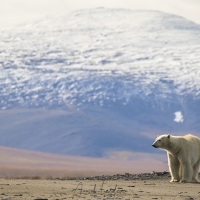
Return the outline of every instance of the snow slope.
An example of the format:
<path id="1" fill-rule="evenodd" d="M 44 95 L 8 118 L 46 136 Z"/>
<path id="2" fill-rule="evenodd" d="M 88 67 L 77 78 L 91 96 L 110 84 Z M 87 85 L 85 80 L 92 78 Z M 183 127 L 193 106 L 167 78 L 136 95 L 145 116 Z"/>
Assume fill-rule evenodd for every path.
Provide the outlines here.
<path id="1" fill-rule="evenodd" d="M 51 152 L 89 156 L 105 156 L 111 150 L 144 151 L 149 152 L 153 151 L 150 146 L 153 139 L 157 134 L 166 131 L 181 134 L 187 132 L 197 133 L 200 129 L 199 121 L 200 109 L 200 25 L 196 24 L 181 17 L 176 16 L 156 11 L 138 11 L 118 9 L 108 9 L 98 8 L 89 10 L 80 10 L 67 15 L 49 17 L 22 25 L 8 31 L 0 31 L 0 71 L 0 106 L 1 110 L 0 121 L 3 124 L 0 129 L 1 139 L 0 144 L 10 146 Z"/>

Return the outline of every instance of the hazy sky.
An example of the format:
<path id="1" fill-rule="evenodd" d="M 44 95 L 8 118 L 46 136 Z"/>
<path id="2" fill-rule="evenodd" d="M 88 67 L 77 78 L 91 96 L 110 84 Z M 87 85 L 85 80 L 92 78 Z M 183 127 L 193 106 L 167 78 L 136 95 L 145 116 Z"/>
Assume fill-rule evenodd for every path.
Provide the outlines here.
<path id="1" fill-rule="evenodd" d="M 200 24 L 200 0 L 0 0 L 0 28 L 5 28 L 19 24 L 27 21 L 31 19 L 38 18 L 46 15 L 53 14 L 59 14 L 67 13 L 74 10 L 80 9 L 100 7 L 124 8 L 135 9 L 144 9 L 159 10 L 179 15 L 194 21 Z"/>

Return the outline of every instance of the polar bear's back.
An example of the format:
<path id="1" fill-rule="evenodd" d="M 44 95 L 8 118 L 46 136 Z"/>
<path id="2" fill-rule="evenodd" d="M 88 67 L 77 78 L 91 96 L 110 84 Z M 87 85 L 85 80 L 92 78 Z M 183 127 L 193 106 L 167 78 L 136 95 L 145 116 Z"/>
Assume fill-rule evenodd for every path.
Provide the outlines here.
<path id="1" fill-rule="evenodd" d="M 182 137 L 186 140 L 186 142 L 185 146 L 183 146 L 185 150 L 191 152 L 191 154 L 197 158 L 199 158 L 200 160 L 200 138 L 196 136 L 189 134 L 186 135 Z"/>
<path id="2" fill-rule="evenodd" d="M 200 138 L 196 136 L 189 134 L 186 135 L 182 137 L 187 140 L 187 141 L 196 142 L 200 144 Z"/>

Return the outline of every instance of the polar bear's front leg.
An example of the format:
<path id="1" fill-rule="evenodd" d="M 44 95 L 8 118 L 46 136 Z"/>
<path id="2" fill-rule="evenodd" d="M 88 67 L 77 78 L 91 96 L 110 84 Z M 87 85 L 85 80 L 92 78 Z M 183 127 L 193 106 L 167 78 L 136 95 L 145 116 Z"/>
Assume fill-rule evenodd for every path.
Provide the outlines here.
<path id="1" fill-rule="evenodd" d="M 191 165 L 188 161 L 183 161 L 185 162 L 181 162 L 181 166 L 182 170 L 181 169 L 182 173 L 182 176 L 180 182 L 190 182 L 192 181 L 193 169 Z"/>
<path id="2" fill-rule="evenodd" d="M 169 182 L 179 182 L 180 180 L 179 172 L 180 166 L 179 159 L 178 161 L 177 157 L 174 156 L 169 153 L 167 153 L 168 155 L 168 163 L 169 169 L 171 176 L 171 181 Z"/>

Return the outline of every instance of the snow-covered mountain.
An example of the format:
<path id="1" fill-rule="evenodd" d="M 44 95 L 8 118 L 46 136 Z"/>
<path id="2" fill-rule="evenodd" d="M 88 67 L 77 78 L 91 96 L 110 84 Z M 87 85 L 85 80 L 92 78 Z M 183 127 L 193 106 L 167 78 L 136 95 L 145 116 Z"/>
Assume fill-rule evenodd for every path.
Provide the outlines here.
<path id="1" fill-rule="evenodd" d="M 98 8 L 89 10 L 80 10 L 64 16 L 54 16 L 48 17 L 16 27 L 10 30 L 0 32 L 0 109 L 0 133 L 1 137 L 0 144 L 15 147 L 59 153 L 89 156 L 109 156 L 110 151 L 138 151 L 153 152 L 151 145 L 152 140 L 158 133 L 169 132 L 180 134 L 187 132 L 198 133 L 200 126 L 199 120 L 200 111 L 200 26 L 181 17 L 155 11 L 135 11 L 131 10 Z"/>

